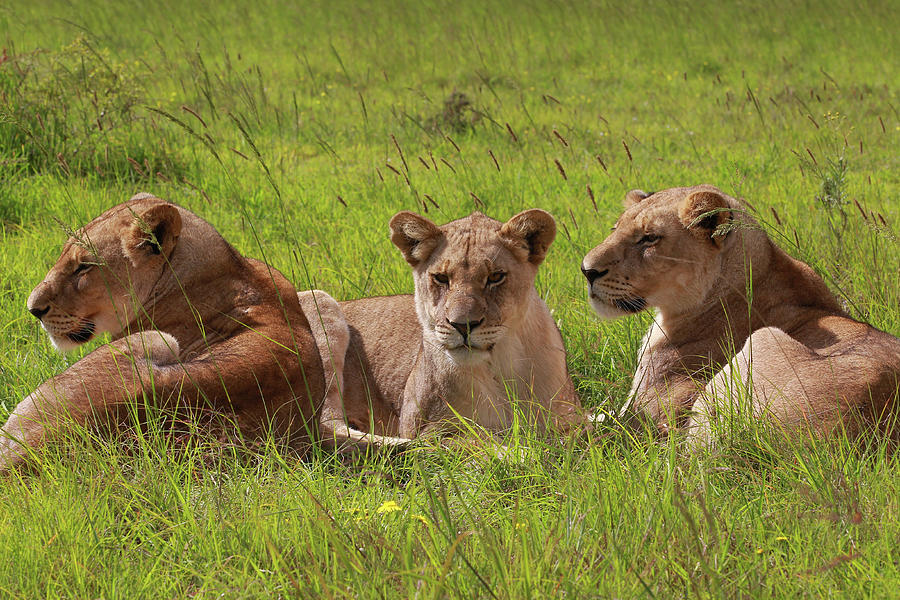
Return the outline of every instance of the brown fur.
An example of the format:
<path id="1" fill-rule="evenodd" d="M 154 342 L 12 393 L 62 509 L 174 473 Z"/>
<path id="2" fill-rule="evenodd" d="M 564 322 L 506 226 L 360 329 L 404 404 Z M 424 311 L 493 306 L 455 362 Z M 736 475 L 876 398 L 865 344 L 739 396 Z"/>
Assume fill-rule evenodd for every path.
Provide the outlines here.
<path id="1" fill-rule="evenodd" d="M 110 332 L 112 341 L 89 354 L 67 370 L 42 384 L 18 405 L 4 427 L 0 447 L 0 469 L 19 462 L 68 420 L 84 422 L 92 417 L 105 419 L 140 397 L 167 409 L 180 396 L 180 406 L 206 408 L 231 416 L 244 435 L 255 436 L 270 432 L 301 446 L 316 431 L 312 418 L 325 390 L 320 356 L 293 287 L 279 272 L 261 262 L 241 256 L 207 223 L 189 211 L 142 193 L 94 219 L 65 244 L 61 257 L 28 298 L 28 308 L 39 317 L 54 343 L 63 350 L 73 347 L 102 332 Z"/>
<path id="2" fill-rule="evenodd" d="M 725 403 L 737 401 L 749 384 L 749 410 L 755 416 L 769 415 L 790 429 L 805 428 L 825 433 L 844 427 L 852 436 L 876 424 L 890 428 L 895 422 L 900 366 L 900 339 L 849 318 L 821 278 L 807 265 L 792 258 L 772 242 L 739 202 L 708 185 L 689 188 L 675 188 L 649 195 L 636 190 L 627 194 L 626 208 L 610 237 L 586 255 L 582 267 L 590 282 L 590 303 L 601 316 L 613 318 L 653 306 L 658 316 L 645 337 L 633 383 L 630 402 L 665 431 L 672 423 L 687 425 L 696 439 L 708 439 L 713 422 Z"/>
<path id="3" fill-rule="evenodd" d="M 580 419 L 580 405 L 567 372 L 562 338 L 548 310 L 534 288 L 534 277 L 555 235 L 555 223 L 547 212 L 533 210 L 520 213 L 504 224 L 477 213 L 441 227 L 414 213 L 401 212 L 391 220 L 392 239 L 413 269 L 416 294 L 371 298 L 339 303 L 350 324 L 350 344 L 343 372 L 343 405 L 332 412 L 336 420 L 343 418 L 353 431 L 390 437 L 366 439 L 378 445 L 395 445 L 429 432 L 444 430 L 459 417 L 494 431 L 510 426 L 513 410 L 509 397 L 517 398 L 519 410 L 533 423 L 565 428 Z"/>

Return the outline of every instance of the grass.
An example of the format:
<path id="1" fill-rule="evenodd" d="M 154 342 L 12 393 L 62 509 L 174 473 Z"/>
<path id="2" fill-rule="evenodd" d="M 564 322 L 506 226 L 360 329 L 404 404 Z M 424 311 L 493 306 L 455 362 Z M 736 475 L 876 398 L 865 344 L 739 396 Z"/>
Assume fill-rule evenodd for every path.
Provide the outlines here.
<path id="1" fill-rule="evenodd" d="M 400 209 L 419 210 L 441 223 L 479 209 L 501 220 L 529 206 L 551 210 L 561 227 L 537 285 L 560 323 L 584 404 L 619 406 L 625 399 L 646 317 L 599 323 L 587 305 L 579 261 L 609 230 L 626 191 L 708 182 L 750 201 L 774 239 L 823 275 L 854 316 L 900 335 L 900 138 L 898 38 L 888 3 L 785 2 L 774 8 L 704 2 L 452 3 L 254 3 L 136 3 L 41 2 L 0 5 L 0 9 L 0 220 L 2 242 L 0 417 L 42 381 L 83 355 L 59 356 L 24 309 L 25 300 L 57 256 L 65 236 L 57 221 L 75 227 L 141 189 L 178 202 L 212 222 L 241 252 L 270 261 L 300 288 L 319 287 L 342 299 L 412 290 L 409 270 L 387 237 L 387 220 Z M 470 450 L 425 450 L 346 463 L 322 453 L 306 461 L 271 450 L 240 454 L 201 438 L 184 449 L 157 435 L 128 447 L 79 435 L 43 455 L 39 473 L 4 478 L 0 519 L 0 595 L 11 597 L 527 597 L 531 596 L 702 597 L 889 597 L 900 583 L 896 541 L 900 536 L 900 467 L 882 444 L 862 453 L 843 440 L 791 445 L 770 432 L 751 430 L 709 455 L 689 457 L 647 435 L 602 431 L 592 441 L 561 444 L 524 431 L 526 460 L 513 465 Z"/>

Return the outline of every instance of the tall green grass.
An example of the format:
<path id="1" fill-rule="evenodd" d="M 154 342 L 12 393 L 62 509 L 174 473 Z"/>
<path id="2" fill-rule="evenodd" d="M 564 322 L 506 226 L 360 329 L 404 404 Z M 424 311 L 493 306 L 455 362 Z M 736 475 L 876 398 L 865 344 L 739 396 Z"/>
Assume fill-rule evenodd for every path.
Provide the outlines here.
<path id="1" fill-rule="evenodd" d="M 1 313 L 0 418 L 42 381 L 83 355 L 58 356 L 23 305 L 54 260 L 65 236 L 57 221 L 78 226 L 137 191 L 151 191 L 203 215 L 245 254 L 267 259 L 301 288 L 324 288 L 340 299 L 412 291 L 410 272 L 387 237 L 387 220 L 400 209 L 417 210 L 442 223 L 480 209 L 501 220 L 532 205 L 552 211 L 561 227 L 537 285 L 560 323 L 576 382 L 586 405 L 616 407 L 623 403 L 648 316 L 599 323 L 587 306 L 579 261 L 609 230 L 626 191 L 708 182 L 748 201 L 777 242 L 821 273 L 855 316 L 900 335 L 900 153 L 898 37 L 889 3 L 783 2 L 776 8 L 706 2 L 351 3 L 142 3 L 15 3 L 0 10 L 0 175 Z M 712 454 L 691 457 L 647 433 L 606 430 L 567 445 L 523 431 L 524 461 L 500 461 L 477 449 L 425 449 L 345 463 L 324 453 L 306 460 L 274 451 L 236 451 L 201 437 L 186 449 L 156 435 L 132 445 L 79 435 L 42 456 L 39 472 L 5 478 L 0 516 L 0 595 L 12 597 L 358 596 L 373 597 L 683 596 L 888 597 L 898 586 L 898 465 L 882 444 L 861 453 L 844 440 L 787 442 L 765 430 L 730 440 Z"/>

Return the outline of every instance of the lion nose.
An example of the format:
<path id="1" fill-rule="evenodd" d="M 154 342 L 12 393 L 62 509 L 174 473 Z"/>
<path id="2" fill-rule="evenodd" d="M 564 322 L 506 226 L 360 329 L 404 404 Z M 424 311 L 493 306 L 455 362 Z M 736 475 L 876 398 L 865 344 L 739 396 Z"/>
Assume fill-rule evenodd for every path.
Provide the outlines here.
<path id="1" fill-rule="evenodd" d="M 48 307 L 42 308 L 33 307 L 28 309 L 30 313 L 40 320 L 45 315 L 49 312 L 49 305 Z"/>
<path id="2" fill-rule="evenodd" d="M 593 269 L 586 269 L 583 267 L 581 267 L 582 272 L 589 282 L 589 286 L 593 284 L 595 280 L 599 279 L 606 275 L 610 271 L 607 269 L 600 271 Z"/>
<path id="3" fill-rule="evenodd" d="M 462 335 L 464 339 L 467 339 L 471 332 L 483 323 L 484 319 L 481 319 L 476 321 L 469 321 L 464 323 L 454 322 L 448 320 L 448 323 L 458 331 Z"/>

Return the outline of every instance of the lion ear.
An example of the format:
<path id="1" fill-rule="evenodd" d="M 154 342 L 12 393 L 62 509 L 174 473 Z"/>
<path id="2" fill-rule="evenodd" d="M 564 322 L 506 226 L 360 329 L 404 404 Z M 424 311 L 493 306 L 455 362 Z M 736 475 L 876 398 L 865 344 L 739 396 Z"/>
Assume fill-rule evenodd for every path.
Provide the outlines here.
<path id="1" fill-rule="evenodd" d="M 723 231 L 719 227 L 733 221 L 733 215 L 732 208 L 725 196 L 716 190 L 701 190 L 689 194 L 682 203 L 679 209 L 679 217 L 685 228 L 713 242 L 716 246 L 721 247 L 729 232 Z"/>
<path id="2" fill-rule="evenodd" d="M 514 216 L 501 227 L 499 235 L 501 239 L 513 252 L 522 254 L 522 259 L 537 265 L 543 261 L 556 235 L 556 225 L 554 219 L 548 212 L 538 209 L 530 209 L 522 212 Z"/>
<path id="3" fill-rule="evenodd" d="M 625 198 L 623 204 L 626 209 L 634 205 L 651 196 L 653 193 L 647 193 L 642 190 L 638 189 L 633 189 L 626 193 Z"/>
<path id="4" fill-rule="evenodd" d="M 140 261 L 157 257 L 168 259 L 176 246 L 182 227 L 182 219 L 178 210 L 173 204 L 163 203 L 154 206 L 140 213 L 135 214 L 129 229 L 125 234 L 122 241 L 124 252 L 136 267 Z"/>
<path id="5" fill-rule="evenodd" d="M 408 263 L 414 267 L 428 258 L 435 249 L 443 235 L 440 229 L 428 219 L 410 211 L 403 211 L 393 216 L 389 224 L 391 231 L 391 241 L 401 252 Z"/>
<path id="6" fill-rule="evenodd" d="M 144 192 L 138 192 L 130 198 L 128 202 L 134 202 L 138 200 L 153 198 L 157 198 L 156 196 L 150 193 Z"/>

